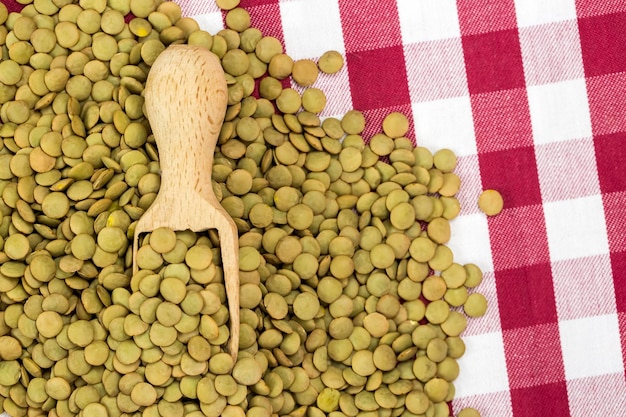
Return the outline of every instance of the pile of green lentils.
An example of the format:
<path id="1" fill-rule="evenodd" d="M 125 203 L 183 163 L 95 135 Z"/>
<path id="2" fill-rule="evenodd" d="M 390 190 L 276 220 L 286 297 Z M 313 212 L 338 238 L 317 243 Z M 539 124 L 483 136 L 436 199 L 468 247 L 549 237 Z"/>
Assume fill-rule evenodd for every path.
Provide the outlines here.
<path id="1" fill-rule="evenodd" d="M 460 212 L 455 154 L 445 148 L 434 153 L 408 140 L 409 120 L 399 112 L 387 115 L 378 134 L 364 141 L 365 117 L 355 109 L 340 118 L 319 119 L 327 98 L 315 85 L 320 72 L 331 74 L 343 68 L 343 55 L 331 50 L 316 60 L 291 60 L 278 40 L 251 27 L 250 17 L 237 0 L 218 0 L 228 27 L 214 35 L 202 30 L 172 2 L 153 0 L 22 0 L 23 12 L 9 14 L 0 2 L 0 407 L 13 417 L 49 415 L 58 417 L 181 416 L 272 417 L 447 416 L 465 345 L 460 337 L 469 318 L 484 315 L 487 300 L 474 290 L 483 277 L 476 264 L 457 264 L 449 247 L 450 223 Z M 132 238 L 136 222 L 155 199 L 160 185 L 158 150 L 143 111 L 143 89 L 151 64 L 168 45 L 183 43 L 206 47 L 220 57 L 228 82 L 228 107 L 216 151 L 213 173 L 215 193 L 239 227 L 241 345 L 236 363 L 225 348 L 230 335 L 218 234 L 158 229 L 144 237 L 137 259 L 140 271 L 132 276 Z M 479 417 L 477 410 L 465 408 L 457 416 Z"/>

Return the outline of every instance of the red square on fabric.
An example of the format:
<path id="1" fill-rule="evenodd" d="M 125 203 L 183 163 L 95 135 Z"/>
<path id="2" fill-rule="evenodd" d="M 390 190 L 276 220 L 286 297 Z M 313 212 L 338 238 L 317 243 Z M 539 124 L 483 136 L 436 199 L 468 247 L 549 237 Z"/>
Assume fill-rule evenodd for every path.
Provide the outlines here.
<path id="1" fill-rule="evenodd" d="M 277 4 L 281 1 L 279 0 L 241 0 L 239 7 L 241 7 L 247 10 L 251 7 L 259 6 L 263 5 L 272 4 Z"/>
<path id="2" fill-rule="evenodd" d="M 397 8 L 395 2 L 390 2 L 387 7 L 381 7 L 379 2 L 356 0 L 338 0 L 346 52 L 354 52 L 402 45 L 402 37 Z"/>
<path id="3" fill-rule="evenodd" d="M 511 399 L 513 411 L 515 417 L 536 417 L 540 416 L 561 417 L 571 417 L 569 410 L 566 383 L 562 381 L 544 385 L 511 390 Z M 536 351 L 535 355 L 541 355 L 542 353 Z M 550 372 L 547 370 L 542 370 L 542 372 Z"/>
<path id="4" fill-rule="evenodd" d="M 604 214 L 607 231 L 607 235 L 609 243 L 609 250 L 613 253 L 626 251 L 626 192 L 605 193 L 602 197 L 604 209 Z M 626 264 L 624 264 L 625 269 L 617 270 L 614 273 L 622 272 L 621 278 L 626 282 Z M 626 292 L 626 284 L 624 289 Z"/>
<path id="5" fill-rule="evenodd" d="M 503 331 L 503 336 L 509 383 L 512 393 L 518 390 L 522 391 L 516 395 L 517 399 L 530 394 L 533 390 L 524 391 L 525 388 L 536 387 L 545 387 L 564 380 L 564 371 L 558 325 L 557 323 L 539 325 Z M 525 405 L 533 404 L 532 411 L 539 411 L 534 408 L 535 402 L 526 400 Z M 562 390 L 565 396 L 565 385 L 558 387 L 557 392 Z M 515 413 L 520 404 L 512 398 L 512 403 L 519 405 L 513 409 Z M 550 416 L 555 414 L 540 413 L 535 415 Z M 548 397 L 543 397 L 546 401 L 552 394 Z"/>
<path id="6" fill-rule="evenodd" d="M 626 191 L 626 173 L 623 171 L 626 166 L 626 132 L 621 132 L 608 135 L 595 136 L 594 142 L 596 157 L 596 162 L 601 192 L 606 193 Z"/>
<path id="7" fill-rule="evenodd" d="M 592 127 L 594 135 L 604 134 L 616 132 L 626 131 L 626 73 L 610 74 L 586 79 L 590 114 Z"/>
<path id="8" fill-rule="evenodd" d="M 513 0 L 457 0 L 457 7 L 461 32 L 463 35 L 476 34 L 507 29 L 516 27 L 515 5 Z"/>
<path id="9" fill-rule="evenodd" d="M 506 30 L 475 35 L 463 36 L 462 40 L 465 58 L 467 76 L 469 92 L 475 94 L 522 87 L 525 85 L 524 74 L 519 38 L 517 29 Z"/>
<path id="10" fill-rule="evenodd" d="M 20 4 L 15 0 L 2 0 L 1 2 L 6 6 L 9 12 L 17 12 L 21 10 L 24 6 L 25 5 Z"/>
<path id="11" fill-rule="evenodd" d="M 410 97 L 408 89 L 403 51 L 401 46 L 392 47 L 356 52 L 347 52 L 346 58 L 354 108 L 362 111 L 367 110 L 406 105 L 410 104 Z"/>
<path id="12" fill-rule="evenodd" d="M 275 0 L 248 0 L 249 6 L 242 5 L 250 15 L 252 26 L 259 29 L 263 34 L 265 36 L 273 36 L 280 40 L 284 47 L 284 36 L 282 30 L 281 15 L 279 1 Z"/>
<path id="13" fill-rule="evenodd" d="M 519 148 L 479 154 L 479 160 L 483 189 L 496 189 L 502 194 L 505 202 L 505 208 L 510 208 L 541 203 L 541 198 L 534 149 L 530 147 Z"/>
<path id="14" fill-rule="evenodd" d="M 538 204 L 530 206 L 524 206 L 516 208 L 507 208 L 497 216 L 489 218 L 489 231 L 494 267 L 496 271 L 515 268 L 522 268 L 527 266 L 549 262 L 549 253 L 544 216 L 542 206 Z"/>
<path id="15" fill-rule="evenodd" d="M 626 70 L 626 54 L 624 54 L 624 46 L 626 43 L 626 32 L 623 27 L 626 27 L 626 12 L 580 18 L 578 21 L 580 40 L 585 71 L 586 76 L 595 76 L 624 71 Z"/>
<path id="16" fill-rule="evenodd" d="M 601 15 L 615 13 L 623 11 L 626 11 L 626 3 L 622 0 L 604 0 L 600 1 L 596 0 L 575 0 L 578 17 L 583 17 Z"/>
<path id="17" fill-rule="evenodd" d="M 533 145 L 531 121 L 526 90 L 521 89 L 506 90 L 483 94 L 472 95 L 471 99 L 477 148 L 479 152 L 488 152 Z"/>
<path id="18" fill-rule="evenodd" d="M 500 318 L 503 329 L 512 329 L 548 323 L 552 323 L 557 321 L 556 307 L 550 265 L 547 263 L 505 270 L 496 270 L 495 274 Z"/>
<path id="19" fill-rule="evenodd" d="M 619 252 L 614 252 L 610 254 L 611 266 L 613 273 L 613 279 L 617 312 L 626 313 L 626 251 L 621 251 Z M 620 327 L 623 327 L 626 323 L 620 323 Z"/>

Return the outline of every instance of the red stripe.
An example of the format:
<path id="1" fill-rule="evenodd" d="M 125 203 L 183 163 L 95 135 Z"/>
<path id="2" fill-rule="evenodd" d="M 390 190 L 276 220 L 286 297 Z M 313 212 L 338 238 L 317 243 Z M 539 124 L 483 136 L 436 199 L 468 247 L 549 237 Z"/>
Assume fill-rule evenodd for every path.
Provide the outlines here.
<path id="1" fill-rule="evenodd" d="M 397 7 L 395 0 L 364 1 L 360 0 L 338 0 L 346 52 L 354 52 L 401 45 L 402 41 Z"/>
<path id="2" fill-rule="evenodd" d="M 592 131 L 595 136 L 618 132 L 626 132 L 626 73 L 622 72 L 595 77 L 586 78 L 587 91 L 592 127 Z"/>
<path id="3" fill-rule="evenodd" d="M 578 21 L 581 47 L 586 77 L 595 76 L 618 72 L 622 71 L 626 71 L 626 54 L 623 53 L 626 42 L 626 33 L 623 29 L 626 25 L 626 12 L 623 12 L 614 14 L 581 18 Z"/>
<path id="4" fill-rule="evenodd" d="M 280 40 L 284 47 L 284 37 L 282 29 L 282 23 L 280 11 L 280 2 L 277 0 L 246 0 L 251 6 L 242 6 L 249 12 L 251 19 L 251 26 L 260 30 L 264 36 L 273 36 Z"/>
<path id="5" fill-rule="evenodd" d="M 497 91 L 492 93 L 472 95 L 471 99 L 477 148 L 479 153 L 496 151 L 520 147 L 528 147 L 533 145 L 532 130 L 526 89 L 519 89 Z"/>
<path id="6" fill-rule="evenodd" d="M 626 3 L 622 0 L 605 0 L 601 1 L 593 0 L 576 0 L 577 15 L 580 17 L 603 15 L 625 11 L 626 11 Z"/>
<path id="7" fill-rule="evenodd" d="M 515 417 L 536 417 L 540 416 L 561 417 L 568 417 L 572 416 L 569 410 L 566 383 L 562 381 L 550 384 L 526 388 L 515 389 L 511 390 L 511 400 Z"/>
<path id="8" fill-rule="evenodd" d="M 538 205 L 542 203 L 537 170 L 534 149 L 530 147 L 517 148 L 479 154 L 479 159 L 483 189 L 497 189 L 502 195 L 505 202 L 505 208 L 509 209 L 523 206 Z M 528 226 L 533 228 L 533 224 Z"/>
<path id="9" fill-rule="evenodd" d="M 463 35 L 476 34 L 508 29 L 516 27 L 515 6 L 513 0 L 457 0 L 458 13 L 461 32 Z"/>
<path id="10" fill-rule="evenodd" d="M 528 265 L 532 265 L 549 262 L 549 256 L 543 212 L 541 205 L 533 205 L 509 209 L 505 209 L 502 213 L 489 219 L 489 230 L 494 267 L 499 270 L 524 267 Z"/>
<path id="11" fill-rule="evenodd" d="M 346 58 L 354 108 L 362 111 L 410 104 L 410 97 L 407 86 L 402 46 L 396 46 L 357 52 L 348 52 Z"/>
<path id="12" fill-rule="evenodd" d="M 11 12 L 17 12 L 21 11 L 24 6 L 25 5 L 20 4 L 15 0 L 2 0 L 2 3 L 6 6 L 8 11 Z"/>
<path id="13" fill-rule="evenodd" d="M 524 73 L 518 33 L 517 29 L 506 30 L 475 35 L 463 36 L 462 40 L 466 66 L 468 87 L 471 94 L 485 93 L 500 90 L 524 87 Z"/>
<path id="14" fill-rule="evenodd" d="M 501 325 L 504 330 L 525 328 L 532 326 L 556 323 L 557 315 L 552 282 L 551 270 L 549 262 L 535 265 L 503 270 L 496 270 L 495 274 Z"/>

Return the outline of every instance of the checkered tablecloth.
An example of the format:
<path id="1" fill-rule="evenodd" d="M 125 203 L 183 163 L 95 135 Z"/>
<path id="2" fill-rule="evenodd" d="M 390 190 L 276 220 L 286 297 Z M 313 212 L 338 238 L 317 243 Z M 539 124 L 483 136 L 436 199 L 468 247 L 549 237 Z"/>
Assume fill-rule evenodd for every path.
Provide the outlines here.
<path id="1" fill-rule="evenodd" d="M 250 12 L 254 26 L 282 40 L 290 57 L 315 59 L 330 48 L 343 53 L 347 65 L 338 75 L 322 75 L 315 85 L 326 92 L 329 103 L 322 116 L 340 116 L 352 107 L 364 112 L 370 126 L 365 136 L 374 134 L 385 114 L 398 110 L 411 117 L 411 135 L 420 145 L 436 150 L 447 146 L 461 156 L 457 171 L 462 178 L 462 215 L 453 221 L 452 247 L 457 263 L 474 262 L 486 272 L 480 289 L 491 302 L 486 317 L 470 320 L 465 336 L 468 351 L 462 359 L 454 410 L 470 405 L 480 410 L 484 417 L 553 417 L 626 416 L 626 407 L 626 181 L 626 1 L 616 0 L 244 0 L 240 4 Z M 211 0 L 179 0 L 186 15 L 196 18 L 203 28 L 214 33 L 223 28 L 223 16 Z M 487 218 L 477 210 L 476 199 L 483 188 L 499 189 L 505 200 L 505 209 L 498 217 Z"/>

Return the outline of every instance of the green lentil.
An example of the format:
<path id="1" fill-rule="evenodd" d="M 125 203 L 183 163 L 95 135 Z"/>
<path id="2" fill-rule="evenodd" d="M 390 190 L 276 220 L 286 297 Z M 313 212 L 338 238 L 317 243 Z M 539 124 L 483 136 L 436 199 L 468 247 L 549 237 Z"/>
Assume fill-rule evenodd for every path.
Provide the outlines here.
<path id="1" fill-rule="evenodd" d="M 327 51 L 319 58 L 318 62 L 318 66 L 321 71 L 328 74 L 333 74 L 339 71 L 343 66 L 343 56 L 339 52 L 335 51 Z"/>
<path id="2" fill-rule="evenodd" d="M 478 206 L 482 212 L 489 216 L 493 216 L 498 214 L 502 211 L 504 203 L 503 204 L 503 199 L 499 192 L 495 190 L 485 190 L 480 194 L 478 201 Z"/>

